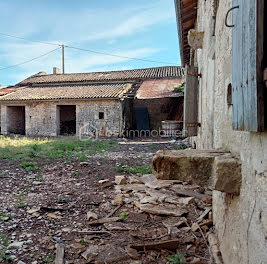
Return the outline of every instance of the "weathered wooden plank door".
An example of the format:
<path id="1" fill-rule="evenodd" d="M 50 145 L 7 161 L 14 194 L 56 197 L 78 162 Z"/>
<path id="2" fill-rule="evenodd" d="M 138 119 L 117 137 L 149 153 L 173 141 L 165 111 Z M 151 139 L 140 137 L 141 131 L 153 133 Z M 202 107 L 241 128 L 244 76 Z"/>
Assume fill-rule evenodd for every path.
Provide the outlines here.
<path id="1" fill-rule="evenodd" d="M 197 136 L 198 128 L 198 68 L 193 66 L 188 66 L 187 64 L 185 71 L 185 81 L 184 102 L 184 132 L 185 136 Z"/>
<path id="2" fill-rule="evenodd" d="M 259 24 L 259 20 L 260 4 L 265 0 L 233 0 L 233 7 L 239 7 L 232 10 L 232 22 L 234 26 L 232 29 L 232 80 L 233 84 L 232 97 L 233 108 L 232 117 L 232 121 L 233 129 L 237 130 L 254 131 L 260 131 L 264 129 L 263 102 L 261 80 L 259 73 L 260 72 L 261 56 L 263 48 L 261 45 L 261 36 Z"/>

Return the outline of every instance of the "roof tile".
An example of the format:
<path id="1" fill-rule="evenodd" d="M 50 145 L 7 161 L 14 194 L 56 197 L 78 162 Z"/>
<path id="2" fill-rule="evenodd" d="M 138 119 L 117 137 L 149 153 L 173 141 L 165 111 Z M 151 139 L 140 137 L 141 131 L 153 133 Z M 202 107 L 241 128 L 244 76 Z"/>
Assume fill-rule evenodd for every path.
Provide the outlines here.
<path id="1" fill-rule="evenodd" d="M 97 99 L 112 98 L 116 99 L 120 98 L 131 88 L 131 84 L 123 83 L 109 83 L 101 84 L 88 84 L 87 85 L 81 84 L 77 84 L 73 85 L 69 84 L 63 85 L 45 85 L 33 87 L 20 87 L 17 91 L 0 97 L 0 101 L 24 101 L 43 100 L 76 99 Z"/>
<path id="2" fill-rule="evenodd" d="M 60 83 L 81 82 L 114 81 L 127 81 L 139 79 L 152 79 L 163 78 L 170 77 L 168 78 L 178 77 L 182 77 L 184 74 L 183 68 L 179 66 L 166 66 L 164 67 L 158 67 L 142 69 L 126 70 L 118 71 L 102 72 L 80 73 L 64 74 L 34 75 L 24 80 L 17 85 L 21 85 L 19 86 L 26 85 L 34 84 L 51 83 Z"/>

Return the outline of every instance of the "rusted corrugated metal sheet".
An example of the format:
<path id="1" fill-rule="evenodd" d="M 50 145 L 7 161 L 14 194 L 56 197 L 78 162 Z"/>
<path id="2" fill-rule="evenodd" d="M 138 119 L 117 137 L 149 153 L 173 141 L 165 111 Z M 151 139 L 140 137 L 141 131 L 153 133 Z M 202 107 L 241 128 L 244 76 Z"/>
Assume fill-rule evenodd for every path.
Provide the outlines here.
<path id="1" fill-rule="evenodd" d="M 174 87 L 180 84 L 185 81 L 182 79 L 165 79 L 161 80 L 152 80 L 144 81 L 138 90 L 136 96 L 139 99 L 149 99 L 158 98 L 175 97 L 179 97 L 183 96 L 183 93 L 180 93 L 174 92 Z"/>
<path id="2" fill-rule="evenodd" d="M 9 87 L 0 89 L 0 96 L 2 96 L 8 94 L 17 90 L 18 89 L 13 87 L 11 88 L 7 88 Z"/>

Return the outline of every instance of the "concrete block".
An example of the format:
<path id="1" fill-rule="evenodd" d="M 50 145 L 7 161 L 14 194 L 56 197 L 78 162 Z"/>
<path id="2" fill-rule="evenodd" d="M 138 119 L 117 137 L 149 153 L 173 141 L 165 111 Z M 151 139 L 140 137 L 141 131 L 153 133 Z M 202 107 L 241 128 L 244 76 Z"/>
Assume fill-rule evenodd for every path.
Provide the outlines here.
<path id="1" fill-rule="evenodd" d="M 240 192 L 241 184 L 242 180 L 241 167 L 241 163 L 235 158 L 220 157 L 216 157 L 214 161 L 214 170 L 212 174 L 211 184 L 211 188 L 218 191 L 234 194 L 238 195 Z"/>
<path id="2" fill-rule="evenodd" d="M 234 158 L 229 152 L 200 150 L 162 150 L 157 152 L 153 159 L 153 173 L 158 179 L 165 180 L 179 180 L 206 187 L 223 192 L 239 195 L 241 184 L 241 165 L 238 159 Z"/>

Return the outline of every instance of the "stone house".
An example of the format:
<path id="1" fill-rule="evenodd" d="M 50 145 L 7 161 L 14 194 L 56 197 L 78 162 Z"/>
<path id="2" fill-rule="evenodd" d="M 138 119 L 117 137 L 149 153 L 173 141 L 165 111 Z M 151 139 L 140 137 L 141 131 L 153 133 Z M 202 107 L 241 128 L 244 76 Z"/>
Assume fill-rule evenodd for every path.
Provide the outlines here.
<path id="1" fill-rule="evenodd" d="M 11 92 L 0 97 L 1 131 L 2 134 L 24 134 L 28 136 L 53 136 L 69 134 L 85 135 L 114 136 L 122 135 L 125 129 L 135 129 L 135 120 L 134 111 L 135 107 L 133 102 L 136 97 L 136 92 L 148 81 L 161 82 L 161 94 L 158 92 L 160 98 L 167 98 L 171 83 L 171 90 L 176 85 L 183 81 L 183 71 L 182 67 L 172 66 L 164 67 L 119 71 L 64 74 L 60 74 L 58 69 L 54 69 L 54 74 L 48 74 L 41 72 L 22 81 L 15 86 L 8 89 L 15 89 Z M 174 93 L 172 93 L 177 100 L 184 95 Z M 153 120 L 153 111 L 149 117 Z M 166 102 L 161 102 L 168 105 L 168 98 Z"/>
<path id="2" fill-rule="evenodd" d="M 262 75 L 267 66 L 266 41 L 266 1 L 262 0 L 175 0 L 181 57 L 182 65 L 186 66 L 185 75 L 185 91 L 184 128 L 191 141 L 195 143 L 198 150 L 194 153 L 205 158 L 209 158 L 211 154 L 217 156 L 222 151 L 235 158 L 241 166 L 239 181 L 233 181 L 233 177 L 239 178 L 236 164 L 228 162 L 228 168 L 224 167 L 224 173 L 217 175 L 211 172 L 206 182 L 212 182 L 211 177 L 222 177 L 220 183 L 208 185 L 213 189 L 213 219 L 215 226 L 223 261 L 227 264 L 260 263 L 267 263 L 267 131 L 267 92 L 266 81 L 267 77 Z M 213 169 L 220 171 L 218 164 L 212 163 Z M 238 192 L 233 193 L 234 186 L 238 188 Z M 192 153 L 186 152 L 184 155 L 189 157 Z"/>

